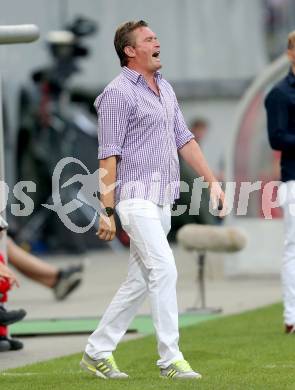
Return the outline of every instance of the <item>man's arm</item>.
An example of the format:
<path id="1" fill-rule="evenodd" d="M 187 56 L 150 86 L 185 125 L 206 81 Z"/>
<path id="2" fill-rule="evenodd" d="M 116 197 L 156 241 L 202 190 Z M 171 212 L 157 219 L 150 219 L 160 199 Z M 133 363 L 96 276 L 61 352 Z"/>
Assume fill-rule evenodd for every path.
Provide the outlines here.
<path id="1" fill-rule="evenodd" d="M 98 134 L 99 144 L 98 159 L 100 160 L 99 181 L 100 202 L 102 203 L 102 208 L 110 207 L 114 209 L 115 201 L 115 188 L 116 178 L 117 158 L 120 158 L 127 128 L 128 119 L 130 115 L 130 105 L 123 93 L 116 89 L 106 89 L 104 93 L 97 98 L 95 102 L 95 107 L 97 111 L 99 130 Z M 107 241 L 112 240 L 115 236 L 116 230 L 114 214 L 110 218 L 103 214 L 100 218 L 99 227 L 97 234 L 99 238 Z"/>
<path id="2" fill-rule="evenodd" d="M 115 194 L 116 172 L 116 156 L 112 156 L 105 159 L 100 160 L 99 169 L 99 176 L 100 199 L 101 205 L 104 209 L 107 207 L 115 208 Z M 106 241 L 111 240 L 115 237 L 116 232 L 116 228 L 114 216 L 113 214 L 111 217 L 103 216 L 100 217 L 99 229 L 97 233 L 99 238 Z"/>
<path id="3" fill-rule="evenodd" d="M 195 140 L 189 140 L 183 147 L 179 149 L 179 153 L 182 157 L 192 168 L 198 175 L 203 176 L 205 181 L 208 182 L 210 191 L 210 196 L 212 203 L 213 208 L 216 209 L 218 208 L 221 211 L 220 216 L 223 217 L 226 213 L 226 208 L 225 195 L 213 173 L 209 167 L 203 154 L 198 144 Z"/>
<path id="4" fill-rule="evenodd" d="M 288 152 L 295 151 L 295 129 L 288 129 L 289 123 L 289 111 L 287 97 L 283 93 L 276 89 L 273 89 L 270 93 L 266 99 L 265 105 L 267 113 L 267 124 L 270 146 L 275 150 L 283 151 Z"/>
<path id="5" fill-rule="evenodd" d="M 226 211 L 225 195 L 214 175 L 209 167 L 199 146 L 192 134 L 188 129 L 186 125 L 177 101 L 175 96 L 175 113 L 174 128 L 176 145 L 179 153 L 198 175 L 204 176 L 205 181 L 209 182 L 210 196 L 213 208 L 222 209 L 220 215 L 221 217 L 225 215 Z"/>
<path id="6" fill-rule="evenodd" d="M 193 139 L 188 142 L 180 149 L 179 148 L 179 153 L 182 157 L 191 167 L 198 175 L 203 176 L 205 181 L 209 183 L 209 186 L 218 181 L 209 167 L 203 154 L 197 142 Z"/>

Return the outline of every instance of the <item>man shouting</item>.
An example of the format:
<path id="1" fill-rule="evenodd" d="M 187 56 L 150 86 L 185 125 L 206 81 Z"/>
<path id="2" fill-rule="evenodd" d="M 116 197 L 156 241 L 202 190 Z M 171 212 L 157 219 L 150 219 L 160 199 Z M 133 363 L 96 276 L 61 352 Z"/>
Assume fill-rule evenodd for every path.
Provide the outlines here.
<path id="1" fill-rule="evenodd" d="M 118 291 L 103 316 L 98 327 L 90 336 L 81 363 L 81 367 L 102 378 L 126 378 L 129 376 L 119 370 L 112 354 L 147 295 L 151 301 L 152 316 L 157 338 L 159 358 L 158 363 L 161 376 L 176 379 L 198 378 L 202 376 L 193 370 L 183 356 L 179 348 L 178 313 L 176 291 L 177 272 L 173 255 L 166 238 L 170 228 L 170 207 L 179 196 L 179 164 L 177 150 L 192 168 L 209 183 L 213 205 L 221 201 L 224 210 L 224 194 L 208 166 L 198 145 L 185 123 L 172 87 L 161 75 L 160 44 L 154 33 L 143 20 L 135 22 L 128 22 L 120 25 L 115 34 L 114 43 L 122 68 L 121 74 L 112 81 L 95 101 L 99 124 L 99 153 L 100 167 L 104 174 L 100 179 L 103 188 L 117 188 L 100 194 L 100 200 L 104 206 L 104 216 L 100 220 L 98 235 L 102 240 L 113 240 L 115 233 L 114 206 L 119 216 L 123 227 L 130 237 L 130 255 L 127 278 Z"/>

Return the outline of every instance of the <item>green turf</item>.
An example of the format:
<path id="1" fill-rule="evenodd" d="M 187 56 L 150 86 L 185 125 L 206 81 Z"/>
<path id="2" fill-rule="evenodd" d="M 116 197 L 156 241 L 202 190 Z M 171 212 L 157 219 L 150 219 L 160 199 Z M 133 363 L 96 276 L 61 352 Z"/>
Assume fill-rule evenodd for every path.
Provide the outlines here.
<path id="1" fill-rule="evenodd" d="M 158 372 L 155 362 L 157 358 L 155 338 L 151 336 L 120 344 L 115 355 L 121 369 L 129 373 L 131 378 L 124 382 L 105 381 L 89 376 L 85 373 L 79 371 L 78 366 L 81 354 L 77 354 L 13 370 L 0 374 L 0 387 L 6 390 L 49 389 L 78 390 L 116 389 L 137 390 L 154 389 L 158 390 L 170 388 L 183 390 L 190 389 L 231 390 L 295 390 L 295 337 L 291 335 L 284 335 L 281 321 L 282 311 L 281 305 L 274 305 L 265 308 L 238 315 L 220 318 L 181 329 L 181 348 L 187 360 L 198 370 L 203 374 L 203 379 L 196 382 L 192 381 L 180 382 L 164 380 L 158 377 Z"/>
<path id="2" fill-rule="evenodd" d="M 80 318 L 76 319 L 62 319 L 40 320 L 25 320 L 12 325 L 10 328 L 11 335 L 16 337 L 36 335 L 72 334 L 90 333 L 96 329 L 98 321 L 97 318 Z M 154 332 L 154 330 L 151 317 L 143 315 L 141 316 L 137 316 L 128 329 L 133 330 L 146 334 L 150 334 Z M 195 324 L 215 318 L 217 315 L 198 315 L 191 313 L 181 314 L 179 320 L 180 326 L 183 327 Z"/>

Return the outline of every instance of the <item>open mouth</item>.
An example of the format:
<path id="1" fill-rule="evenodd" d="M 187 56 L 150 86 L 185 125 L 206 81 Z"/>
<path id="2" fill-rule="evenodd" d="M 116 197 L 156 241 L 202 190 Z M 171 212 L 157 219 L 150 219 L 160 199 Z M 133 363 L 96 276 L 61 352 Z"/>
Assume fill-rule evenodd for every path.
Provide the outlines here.
<path id="1" fill-rule="evenodd" d="M 152 56 L 152 57 L 157 58 L 159 58 L 160 54 L 160 51 L 157 51 L 153 53 Z"/>

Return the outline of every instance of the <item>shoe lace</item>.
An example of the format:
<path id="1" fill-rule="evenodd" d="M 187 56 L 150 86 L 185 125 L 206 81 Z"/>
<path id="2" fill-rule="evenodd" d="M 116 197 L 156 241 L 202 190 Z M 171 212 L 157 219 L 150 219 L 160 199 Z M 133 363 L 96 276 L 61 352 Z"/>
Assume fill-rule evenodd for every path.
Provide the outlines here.
<path id="1" fill-rule="evenodd" d="M 106 359 L 106 360 L 115 371 L 120 371 L 118 366 L 117 365 L 113 356 L 111 356 Z"/>
<path id="2" fill-rule="evenodd" d="M 173 362 L 174 366 L 181 371 L 184 372 L 192 371 L 192 369 L 189 363 L 185 360 L 181 360 Z"/>

